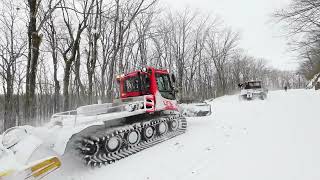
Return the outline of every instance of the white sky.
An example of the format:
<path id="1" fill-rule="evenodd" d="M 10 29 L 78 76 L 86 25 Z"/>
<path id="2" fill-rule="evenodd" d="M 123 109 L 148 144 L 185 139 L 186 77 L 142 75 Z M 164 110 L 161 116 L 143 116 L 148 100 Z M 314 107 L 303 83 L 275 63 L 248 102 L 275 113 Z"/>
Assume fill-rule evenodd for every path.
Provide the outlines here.
<path id="1" fill-rule="evenodd" d="M 288 42 L 283 35 L 285 31 L 278 25 L 272 22 L 271 14 L 276 10 L 286 6 L 291 0 L 160 0 L 159 4 L 165 6 L 178 10 L 182 10 L 186 7 L 200 11 L 205 13 L 209 13 L 214 15 L 218 15 L 227 25 L 240 32 L 241 38 L 240 46 L 250 55 L 268 60 L 269 65 L 282 70 L 293 70 L 297 67 L 296 56 L 291 53 L 288 53 L 289 47 L 287 44 Z"/>

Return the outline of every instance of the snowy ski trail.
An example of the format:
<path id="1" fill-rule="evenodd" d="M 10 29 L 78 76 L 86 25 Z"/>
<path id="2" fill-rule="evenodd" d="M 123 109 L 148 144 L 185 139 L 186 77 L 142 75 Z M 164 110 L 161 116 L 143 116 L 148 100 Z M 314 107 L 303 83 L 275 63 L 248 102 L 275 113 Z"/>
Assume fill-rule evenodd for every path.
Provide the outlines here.
<path id="1" fill-rule="evenodd" d="M 97 180 L 106 179 L 121 180 L 236 180 L 320 180 L 320 93 L 312 90 L 289 90 L 288 92 L 280 91 L 270 92 L 266 101 L 239 101 L 237 96 L 227 96 L 216 99 L 212 102 L 212 115 L 207 117 L 188 118 L 188 131 L 184 134 L 133 155 L 114 164 L 94 169 L 87 168 L 69 161 L 67 157 L 63 157 L 63 166 L 58 170 L 44 179 L 86 180 L 84 179 Z"/>

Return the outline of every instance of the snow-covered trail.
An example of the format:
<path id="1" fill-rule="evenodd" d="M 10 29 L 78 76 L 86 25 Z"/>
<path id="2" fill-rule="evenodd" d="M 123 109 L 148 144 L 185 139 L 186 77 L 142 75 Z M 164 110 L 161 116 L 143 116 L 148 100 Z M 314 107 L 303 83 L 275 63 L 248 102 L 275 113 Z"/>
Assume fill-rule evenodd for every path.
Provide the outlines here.
<path id="1" fill-rule="evenodd" d="M 217 99 L 212 102 L 213 113 L 210 117 L 188 118 L 188 129 L 187 133 L 150 148 L 116 163 L 97 169 L 89 169 L 80 167 L 64 161 L 63 167 L 51 175 L 46 179 L 99 180 L 103 179 L 122 180 L 206 180 L 210 179 L 227 180 L 276 180 L 320 180 L 320 120 L 319 116 L 320 110 L 320 93 L 310 90 L 291 90 L 287 92 L 280 91 L 270 92 L 267 101 L 239 101 L 237 96 L 228 96 Z"/>

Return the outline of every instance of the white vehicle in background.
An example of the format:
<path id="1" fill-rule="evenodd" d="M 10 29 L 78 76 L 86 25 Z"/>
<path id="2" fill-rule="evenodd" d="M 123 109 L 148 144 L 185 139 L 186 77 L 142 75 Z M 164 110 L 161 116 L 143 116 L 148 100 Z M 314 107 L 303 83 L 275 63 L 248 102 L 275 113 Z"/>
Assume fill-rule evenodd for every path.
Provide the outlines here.
<path id="1" fill-rule="evenodd" d="M 246 81 L 248 82 L 241 83 L 238 85 L 241 90 L 240 93 L 240 97 L 239 95 L 240 100 L 252 100 L 258 98 L 262 100 L 266 99 L 267 97 L 268 90 L 263 87 L 263 85 L 262 81 Z"/>

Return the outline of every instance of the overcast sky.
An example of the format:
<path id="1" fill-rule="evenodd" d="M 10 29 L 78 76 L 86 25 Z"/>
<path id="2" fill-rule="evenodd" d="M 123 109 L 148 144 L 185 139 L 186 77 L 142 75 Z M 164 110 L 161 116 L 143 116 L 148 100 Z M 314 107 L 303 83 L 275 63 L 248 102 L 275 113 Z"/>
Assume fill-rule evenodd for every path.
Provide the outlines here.
<path id="1" fill-rule="evenodd" d="M 217 15 L 224 20 L 225 23 L 241 33 L 241 41 L 240 46 L 252 56 L 264 58 L 268 61 L 270 66 L 284 70 L 294 70 L 297 66 L 295 54 L 288 53 L 287 39 L 283 36 L 284 31 L 280 26 L 269 22 L 272 20 L 271 15 L 275 10 L 286 6 L 291 0 L 160 0 L 160 5 L 171 7 L 173 9 L 182 10 L 186 7 L 215 15 Z"/>

